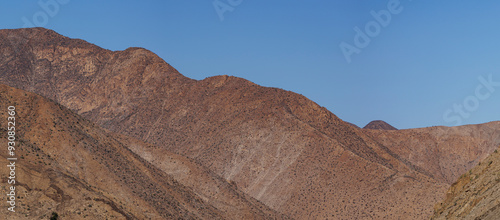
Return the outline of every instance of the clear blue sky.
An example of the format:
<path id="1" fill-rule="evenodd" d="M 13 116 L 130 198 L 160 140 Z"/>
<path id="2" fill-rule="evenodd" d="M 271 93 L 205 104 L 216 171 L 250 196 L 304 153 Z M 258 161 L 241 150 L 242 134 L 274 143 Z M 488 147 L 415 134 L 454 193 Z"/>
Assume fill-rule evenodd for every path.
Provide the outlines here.
<path id="1" fill-rule="evenodd" d="M 500 86 L 484 87 L 479 78 L 500 82 L 500 27 L 500 1 L 493 1 L 371 0 L 292 1 L 236 0 L 218 0 L 219 10 L 232 9 L 223 13 L 223 21 L 214 6 L 213 0 L 201 1 L 172 0 L 158 1 L 119 0 L 109 1 L 43 0 L 39 1 L 18 0 L 0 2 L 0 28 L 19 28 L 24 26 L 23 17 L 35 25 L 43 26 L 70 37 L 83 39 L 107 49 L 122 50 L 133 46 L 146 48 L 156 53 L 186 76 L 196 79 L 225 74 L 242 77 L 261 85 L 281 88 L 302 94 L 328 109 L 344 120 L 363 126 L 371 120 L 382 119 L 399 128 L 408 128 L 446 125 L 483 123 L 500 119 Z M 342 42 L 357 48 L 357 53 L 351 54 L 349 64 L 340 47 Z M 355 40 L 357 26 L 365 36 L 367 24 L 371 36 Z M 39 3 L 58 2 L 58 11 L 51 5 L 46 12 Z M 371 10 L 381 14 L 379 21 L 371 14 Z M 382 15 L 391 14 L 390 20 Z"/>

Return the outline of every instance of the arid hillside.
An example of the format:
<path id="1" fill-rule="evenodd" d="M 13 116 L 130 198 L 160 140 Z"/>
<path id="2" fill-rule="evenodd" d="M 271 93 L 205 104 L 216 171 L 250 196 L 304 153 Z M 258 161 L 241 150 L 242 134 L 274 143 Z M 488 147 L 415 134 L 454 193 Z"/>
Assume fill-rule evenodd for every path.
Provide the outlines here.
<path id="1" fill-rule="evenodd" d="M 131 150 L 161 169 L 163 150 L 175 152 L 193 159 L 259 201 L 278 211 L 297 219 L 426 219 L 432 214 L 434 204 L 442 200 L 453 176 L 465 166 L 473 166 L 475 161 L 486 156 L 491 146 L 476 145 L 476 139 L 466 139 L 458 149 L 463 149 L 467 146 L 478 154 L 461 155 L 464 151 L 455 151 L 462 160 L 441 164 L 439 155 L 417 157 L 409 151 L 409 146 L 418 152 L 431 150 L 444 151 L 440 142 L 447 138 L 436 138 L 432 141 L 416 143 L 433 135 L 423 134 L 415 139 L 401 138 L 394 141 L 386 140 L 386 136 L 406 135 L 405 131 L 382 131 L 356 128 L 343 121 L 329 111 L 301 95 L 280 89 L 263 87 L 243 79 L 229 76 L 217 76 L 198 81 L 184 77 L 168 64 L 150 51 L 138 47 L 116 52 L 105 50 L 81 40 L 67 38 L 50 30 L 36 29 L 0 30 L 0 37 L 0 81 L 11 86 L 35 92 L 58 102 L 86 118 L 112 131 L 131 136 L 158 146 L 159 149 L 137 149 L 131 146 Z M 428 166 L 424 161 L 437 159 L 438 166 Z M 398 148 L 405 140 L 415 140 L 404 148 Z"/>
<path id="2" fill-rule="evenodd" d="M 447 193 L 446 200 L 436 205 L 434 214 L 432 219 L 470 219 L 493 220 L 499 219 L 500 213 L 500 155 L 497 149 L 492 155 L 481 161 L 481 163 L 469 171 L 461 176 L 459 180 L 451 186 Z"/>
<path id="3" fill-rule="evenodd" d="M 454 183 L 458 177 L 472 168 L 496 149 L 500 143 L 500 121 L 482 124 L 453 127 L 433 127 L 392 131 L 364 130 L 364 132 L 380 144 L 386 147 L 398 157 L 402 160 L 419 167 L 435 179 L 450 184 Z"/>
<path id="4" fill-rule="evenodd" d="M 0 133 L 7 134 L 7 106 L 16 106 L 16 126 L 17 145 L 15 152 L 18 158 L 16 162 L 16 190 L 18 198 L 16 213 L 7 212 L 8 203 L 2 202 L 0 216 L 9 216 L 9 219 L 48 219 L 54 211 L 63 219 L 183 219 L 276 219 L 282 217 L 260 203 L 240 192 L 235 187 L 214 175 L 201 166 L 186 158 L 164 151 L 162 155 L 171 159 L 162 161 L 162 168 L 155 166 L 133 153 L 130 149 L 150 149 L 155 147 L 129 137 L 114 134 L 98 127 L 62 106 L 35 94 L 12 88 L 4 85 L 0 85 Z M 214 190 L 220 191 L 216 197 L 187 180 L 203 182 Z M 6 192 L 8 169 L 1 169 L 2 186 Z M 7 163 L 7 150 L 1 152 L 0 158 Z M 2 143 L 7 143 L 6 135 L 1 135 Z"/>

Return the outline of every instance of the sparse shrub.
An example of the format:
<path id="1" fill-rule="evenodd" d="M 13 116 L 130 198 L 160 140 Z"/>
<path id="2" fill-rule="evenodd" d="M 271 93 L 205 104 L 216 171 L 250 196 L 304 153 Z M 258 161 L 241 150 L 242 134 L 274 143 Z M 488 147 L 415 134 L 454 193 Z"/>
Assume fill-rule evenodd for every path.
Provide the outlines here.
<path id="1" fill-rule="evenodd" d="M 58 214 L 56 212 L 52 212 L 50 219 L 51 220 L 58 220 L 59 218 Z"/>

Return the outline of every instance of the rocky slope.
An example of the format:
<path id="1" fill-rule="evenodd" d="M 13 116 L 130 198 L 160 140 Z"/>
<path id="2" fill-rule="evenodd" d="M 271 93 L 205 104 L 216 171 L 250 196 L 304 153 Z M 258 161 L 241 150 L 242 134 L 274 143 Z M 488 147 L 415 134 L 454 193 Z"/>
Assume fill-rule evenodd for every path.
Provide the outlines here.
<path id="1" fill-rule="evenodd" d="M 436 205 L 434 214 L 432 219 L 471 219 L 494 220 L 499 219 L 500 213 L 500 155 L 497 150 L 491 155 L 482 161 L 480 164 L 461 176 L 459 180 L 451 186 L 447 193 L 446 200 Z"/>
<path id="2" fill-rule="evenodd" d="M 60 105 L 34 94 L 0 84 L 0 133 L 7 134 L 7 107 L 11 105 L 16 106 L 16 135 L 18 139 L 16 169 L 17 208 L 15 213 L 7 212 L 7 203 L 2 203 L 0 215 L 7 216 L 11 219 L 32 219 L 49 218 L 54 211 L 62 218 L 114 219 L 244 219 L 274 219 L 282 217 L 265 206 L 237 190 L 234 186 L 217 177 L 189 159 L 164 151 L 162 155 L 171 159 L 162 161 L 162 167 L 155 166 L 133 153 L 130 149 L 154 149 L 155 147 L 129 137 L 114 134 L 100 128 Z M 198 185 L 190 183 L 186 179 L 203 182 L 213 190 L 219 191 L 216 198 L 209 192 L 200 190 Z M 9 169 L 0 169 L 2 188 L 6 191 Z M 3 150 L 0 157 L 7 164 L 7 151 Z M 6 143 L 7 135 L 0 135 L 1 143 Z"/>
<path id="3" fill-rule="evenodd" d="M 444 193 L 449 184 L 448 164 L 429 168 L 425 163 L 427 156 L 420 158 L 410 153 L 408 147 L 415 147 L 417 151 L 442 150 L 439 142 L 447 139 L 438 139 L 434 148 L 412 142 L 407 148 L 398 149 L 399 143 L 385 140 L 385 135 L 407 135 L 398 131 L 381 131 L 356 128 L 343 121 L 324 108 L 298 94 L 274 88 L 262 87 L 240 78 L 225 76 L 212 77 L 199 81 L 186 78 L 154 54 L 142 48 L 130 48 L 124 51 L 108 51 L 80 40 L 70 39 L 49 30 L 37 29 L 0 30 L 0 78 L 0 82 L 41 94 L 54 100 L 96 123 L 115 132 L 128 135 L 159 146 L 159 150 L 133 150 L 150 162 L 161 168 L 161 162 L 169 157 L 162 158 L 162 150 L 169 150 L 189 157 L 200 163 L 253 197 L 274 209 L 297 219 L 313 218 L 360 219 L 423 219 L 432 214 L 432 205 L 444 198 Z M 475 149 L 476 145 L 471 145 L 475 154 L 464 158 L 474 161 L 485 156 L 489 149 Z M 435 169 L 446 168 L 440 178 Z M 460 160 L 455 166 L 464 166 Z"/>
<path id="4" fill-rule="evenodd" d="M 364 132 L 380 144 L 386 147 L 398 157 L 402 160 L 417 166 L 434 178 L 445 183 L 451 184 L 457 180 L 459 176 L 471 169 L 480 161 L 493 152 L 500 143 L 500 122 L 492 122 L 484 124 L 459 126 L 457 127 L 433 127 L 392 131 L 364 130 Z"/>
<path id="5" fill-rule="evenodd" d="M 386 122 L 381 120 L 374 120 L 367 124 L 363 129 L 367 129 L 384 130 L 399 130 L 394 127 Z"/>

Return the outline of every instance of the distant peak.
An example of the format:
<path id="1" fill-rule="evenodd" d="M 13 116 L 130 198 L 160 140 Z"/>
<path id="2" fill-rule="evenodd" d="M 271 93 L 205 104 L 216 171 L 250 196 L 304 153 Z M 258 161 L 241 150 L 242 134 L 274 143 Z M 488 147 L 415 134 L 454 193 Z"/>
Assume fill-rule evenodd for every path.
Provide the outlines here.
<path id="1" fill-rule="evenodd" d="M 374 120 L 367 124 L 363 129 L 368 129 L 385 130 L 399 130 L 386 122 L 381 120 Z"/>

